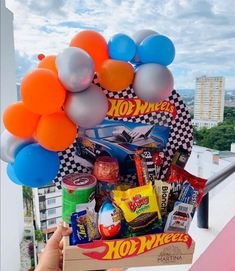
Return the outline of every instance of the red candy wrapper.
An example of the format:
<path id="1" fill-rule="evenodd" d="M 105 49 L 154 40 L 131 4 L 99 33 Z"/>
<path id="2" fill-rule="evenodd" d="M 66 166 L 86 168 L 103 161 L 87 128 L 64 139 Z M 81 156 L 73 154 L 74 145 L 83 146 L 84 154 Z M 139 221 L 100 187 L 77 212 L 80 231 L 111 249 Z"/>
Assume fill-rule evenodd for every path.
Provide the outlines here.
<path id="1" fill-rule="evenodd" d="M 206 183 L 207 180 L 199 177 L 197 177 L 191 174 L 185 170 L 175 165 L 171 165 L 170 175 L 168 181 L 172 186 L 169 198 L 169 202 L 173 203 L 178 200 L 185 203 L 190 202 L 193 206 L 195 209 L 199 205 L 203 196 Z M 170 204 L 170 209 L 172 209 L 172 204 Z"/>
<path id="2" fill-rule="evenodd" d="M 164 157 L 164 153 L 152 147 L 143 147 L 138 149 L 135 153 L 134 157 L 137 173 L 138 181 L 140 186 L 144 185 L 150 182 L 150 180 L 153 184 L 155 179 L 159 179 L 162 166 Z"/>

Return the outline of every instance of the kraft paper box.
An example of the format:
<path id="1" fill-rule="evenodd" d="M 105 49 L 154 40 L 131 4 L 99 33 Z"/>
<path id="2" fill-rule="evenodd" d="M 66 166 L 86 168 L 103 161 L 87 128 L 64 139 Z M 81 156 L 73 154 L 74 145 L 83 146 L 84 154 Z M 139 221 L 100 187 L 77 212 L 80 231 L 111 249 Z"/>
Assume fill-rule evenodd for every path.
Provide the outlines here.
<path id="1" fill-rule="evenodd" d="M 97 270 L 117 268 L 125 268 L 146 266 L 169 265 L 190 264 L 192 261 L 195 243 L 189 235 L 184 233 L 161 233 L 129 238 L 113 240 L 97 240 L 91 243 L 75 246 L 69 246 L 69 237 L 64 237 L 64 256 L 63 271 L 74 271 Z"/>

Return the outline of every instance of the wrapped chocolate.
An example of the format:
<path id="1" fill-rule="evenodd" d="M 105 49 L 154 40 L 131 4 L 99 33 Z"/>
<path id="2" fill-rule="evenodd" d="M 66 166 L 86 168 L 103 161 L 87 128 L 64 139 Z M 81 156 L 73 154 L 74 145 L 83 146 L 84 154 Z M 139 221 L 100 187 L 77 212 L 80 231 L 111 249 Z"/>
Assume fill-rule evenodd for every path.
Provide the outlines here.
<path id="1" fill-rule="evenodd" d="M 189 229 L 190 224 L 192 220 L 192 216 L 191 215 L 193 208 L 194 207 L 190 204 L 188 204 L 180 202 L 176 202 L 172 212 L 169 213 L 167 220 L 165 225 L 164 232 L 169 232 L 173 231 L 178 232 L 182 232 L 187 233 Z"/>
<path id="2" fill-rule="evenodd" d="M 155 189 L 157 196 L 158 201 L 158 205 L 159 205 L 162 217 L 166 217 L 167 213 L 168 199 L 171 188 L 171 184 L 168 183 L 160 180 L 156 180 L 155 183 Z"/>
<path id="3" fill-rule="evenodd" d="M 140 186 L 144 185 L 151 181 L 153 183 L 154 179 L 159 179 L 164 157 L 164 153 L 152 147 L 142 147 L 135 151 L 135 153 L 134 158 L 136 166 L 138 180 Z"/>
<path id="4" fill-rule="evenodd" d="M 85 212 L 86 225 L 87 229 L 88 237 L 89 241 L 91 241 L 99 238 L 100 237 L 98 229 L 98 219 L 97 214 L 95 211 L 95 200 L 94 200 L 91 202 L 82 204 L 78 204 L 76 207 L 76 209 L 77 213 L 81 212 Z"/>
<path id="5" fill-rule="evenodd" d="M 120 210 L 115 207 L 110 200 L 106 200 L 101 207 L 99 211 L 98 220 L 98 226 L 100 234 L 103 239 L 109 239 L 118 235 L 121 229 L 121 217 Z"/>
<path id="6" fill-rule="evenodd" d="M 72 233 L 70 236 L 70 245 L 82 244 L 85 243 L 89 242 L 88 231 L 87 226 L 86 215 L 86 211 L 84 210 L 82 211 L 73 213 L 71 216 L 71 221 Z"/>
<path id="7" fill-rule="evenodd" d="M 198 207 L 203 196 L 204 190 L 206 184 L 206 180 L 195 176 L 191 174 L 185 170 L 175 165 L 171 165 L 171 173 L 169 177 L 168 182 L 171 183 L 171 190 L 169 198 L 169 203 L 173 203 L 177 201 L 178 201 L 191 204 L 194 208 Z"/>
<path id="8" fill-rule="evenodd" d="M 161 214 L 158 205 L 155 192 L 151 182 L 146 185 L 139 187 L 134 188 L 123 191 L 113 190 L 113 198 L 115 205 L 121 209 L 123 213 L 125 219 L 128 224 L 133 231 L 137 231 L 145 228 L 152 223 L 157 220 L 161 220 Z"/>

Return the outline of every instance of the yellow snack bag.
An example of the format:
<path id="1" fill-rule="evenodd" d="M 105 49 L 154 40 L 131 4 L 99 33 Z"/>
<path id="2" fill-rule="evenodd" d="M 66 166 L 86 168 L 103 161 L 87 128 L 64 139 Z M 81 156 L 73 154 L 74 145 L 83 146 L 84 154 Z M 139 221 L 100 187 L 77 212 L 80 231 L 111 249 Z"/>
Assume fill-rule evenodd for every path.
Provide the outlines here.
<path id="1" fill-rule="evenodd" d="M 113 199 L 115 203 L 122 211 L 126 221 L 130 222 L 137 218 L 138 217 L 143 214 L 150 213 L 157 213 L 156 217 L 161 220 L 161 216 L 157 200 L 156 195 L 151 182 L 150 182 L 146 185 L 129 189 L 125 191 L 114 190 L 113 193 Z"/>

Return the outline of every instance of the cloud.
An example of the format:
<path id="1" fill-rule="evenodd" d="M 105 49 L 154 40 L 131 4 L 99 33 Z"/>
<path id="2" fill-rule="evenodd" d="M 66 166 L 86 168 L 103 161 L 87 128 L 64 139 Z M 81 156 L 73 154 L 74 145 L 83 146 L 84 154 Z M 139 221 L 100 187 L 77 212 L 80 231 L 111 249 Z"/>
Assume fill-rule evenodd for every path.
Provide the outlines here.
<path id="1" fill-rule="evenodd" d="M 15 50 L 15 54 L 16 68 L 16 76 L 17 82 L 20 82 L 24 76 L 26 74 L 36 66 L 36 57 L 34 58 L 25 54 L 21 54 L 18 50 Z"/>
<path id="2" fill-rule="evenodd" d="M 39 1 L 27 0 L 6 0 L 7 6 L 14 12 L 15 24 L 15 46 L 21 56 L 26 56 L 29 61 L 35 62 L 35 57 L 38 53 L 51 54 L 57 54 L 65 48 L 76 33 L 85 29 L 93 29 L 100 32 L 107 40 L 116 33 L 125 33 L 131 36 L 136 31 L 140 29 L 152 29 L 171 38 L 176 48 L 176 57 L 174 63 L 169 66 L 175 78 L 175 88 L 181 88 L 189 87 L 194 89 L 195 77 L 203 74 L 212 75 L 226 75 L 226 88 L 235 88 L 235 77 L 230 73 L 235 67 L 234 61 L 235 57 L 235 6 L 233 0 L 177 0 L 167 0 L 163 1 L 149 0 L 127 1 L 115 0 L 91 0 L 87 1 L 79 0 L 70 1 L 56 0 L 49 1 L 43 0 Z"/>

